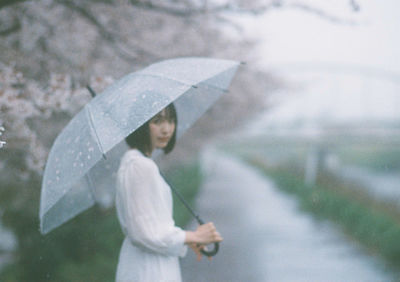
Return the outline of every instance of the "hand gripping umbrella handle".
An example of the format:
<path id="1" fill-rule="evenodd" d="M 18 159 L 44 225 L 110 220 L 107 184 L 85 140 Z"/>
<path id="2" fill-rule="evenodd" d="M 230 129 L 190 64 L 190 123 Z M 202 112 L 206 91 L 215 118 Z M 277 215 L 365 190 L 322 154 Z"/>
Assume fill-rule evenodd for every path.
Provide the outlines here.
<path id="1" fill-rule="evenodd" d="M 209 251 L 205 249 L 203 249 L 202 248 L 201 253 L 204 255 L 208 257 L 210 257 L 214 256 L 218 253 L 219 249 L 219 243 L 214 243 L 214 247 L 213 249 Z"/>
<path id="2" fill-rule="evenodd" d="M 207 246 L 200 251 L 202 254 L 208 257 L 210 257 L 214 256 L 218 253 L 219 249 L 219 243 L 217 242 L 215 243 L 214 244 L 214 248 L 211 250 L 209 250 L 206 248 Z M 196 220 L 197 220 L 200 225 L 204 224 L 204 222 L 200 219 L 198 215 L 195 215 Z"/>

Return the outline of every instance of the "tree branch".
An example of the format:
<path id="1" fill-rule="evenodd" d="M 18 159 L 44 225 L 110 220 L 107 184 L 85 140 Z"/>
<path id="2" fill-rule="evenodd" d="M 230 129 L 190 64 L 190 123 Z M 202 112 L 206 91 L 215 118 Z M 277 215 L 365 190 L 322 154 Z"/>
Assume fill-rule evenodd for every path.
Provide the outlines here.
<path id="1" fill-rule="evenodd" d="M 310 6 L 300 2 L 298 3 L 293 3 L 288 5 L 288 7 L 292 7 L 298 9 L 303 10 L 312 14 L 314 14 L 326 20 L 330 21 L 334 23 L 348 25 L 356 25 L 358 24 L 354 21 L 341 18 L 329 14 L 325 11 Z"/>
<path id="2" fill-rule="evenodd" d="M 128 46 L 128 48 L 121 47 L 120 43 L 125 41 L 116 33 L 109 31 L 103 24 L 99 22 L 95 16 L 85 7 L 77 4 L 73 1 L 63 0 L 57 0 L 57 2 L 73 11 L 78 13 L 98 30 L 100 35 L 110 44 L 116 49 L 120 56 L 125 59 L 132 62 L 136 61 L 138 56 L 130 53 L 123 49 L 132 49 L 136 52 L 146 56 L 155 57 L 155 55 L 142 48 L 138 46 Z"/>
<path id="3" fill-rule="evenodd" d="M 288 8 L 292 7 L 298 9 L 314 14 L 324 19 L 335 23 L 349 25 L 357 25 L 355 21 L 348 20 L 332 15 L 325 11 L 300 2 L 287 4 L 281 0 L 272 0 L 265 4 L 260 4 L 255 7 L 251 8 L 244 7 L 240 5 L 235 5 L 232 3 L 214 6 L 209 6 L 194 8 L 187 8 L 157 4 L 135 0 L 130 0 L 130 3 L 137 8 L 171 15 L 179 17 L 190 17 L 198 15 L 198 16 L 207 14 L 210 15 L 219 15 L 225 12 L 240 14 L 245 14 L 260 15 L 272 9 L 284 8 Z M 360 8 L 354 0 L 350 0 L 349 4 L 350 4 L 353 11 L 358 11 Z"/>

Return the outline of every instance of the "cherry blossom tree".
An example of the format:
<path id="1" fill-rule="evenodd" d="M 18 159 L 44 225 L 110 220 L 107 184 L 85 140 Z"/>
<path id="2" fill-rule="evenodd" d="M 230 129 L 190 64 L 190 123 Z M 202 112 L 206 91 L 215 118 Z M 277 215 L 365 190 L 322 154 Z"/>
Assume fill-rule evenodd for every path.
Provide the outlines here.
<path id="1" fill-rule="evenodd" d="M 88 91 L 82 87 L 73 85 L 70 75 L 52 74 L 47 85 L 43 87 L 39 85 L 36 81 L 27 78 L 13 66 L 8 66 L 4 65 L 0 67 L 0 107 L 3 118 L 2 126 L 7 128 L 7 136 L 8 142 L 7 149 L 12 151 L 19 150 L 25 151 L 25 166 L 27 170 L 40 174 L 42 173 L 49 149 L 45 144 L 47 140 L 38 136 L 46 134 L 39 129 L 40 125 L 35 125 L 35 123 L 47 121 L 51 121 L 56 114 L 64 113 L 71 116 L 77 112 L 90 98 Z M 100 89 L 109 84 L 113 80 L 109 77 L 93 77 L 90 83 L 96 88 Z M 47 126 L 45 131 L 55 134 Z M 27 176 L 25 173 L 20 176 Z"/>

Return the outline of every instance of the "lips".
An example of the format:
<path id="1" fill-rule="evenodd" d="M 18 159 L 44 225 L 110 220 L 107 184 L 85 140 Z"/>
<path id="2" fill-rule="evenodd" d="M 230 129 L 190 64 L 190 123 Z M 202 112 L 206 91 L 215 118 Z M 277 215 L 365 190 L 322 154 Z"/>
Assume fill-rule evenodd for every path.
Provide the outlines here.
<path id="1" fill-rule="evenodd" d="M 161 137 L 157 139 L 161 142 L 168 142 L 170 139 L 170 137 Z"/>

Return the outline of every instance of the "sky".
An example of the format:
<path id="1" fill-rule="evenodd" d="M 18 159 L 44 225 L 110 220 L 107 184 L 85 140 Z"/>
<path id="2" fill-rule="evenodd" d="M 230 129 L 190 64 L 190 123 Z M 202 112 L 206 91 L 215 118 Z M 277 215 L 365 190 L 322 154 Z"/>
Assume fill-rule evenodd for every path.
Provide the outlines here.
<path id="1" fill-rule="evenodd" d="M 396 109 L 400 107 L 400 1 L 396 0 L 375 1 L 371 0 L 359 0 L 355 2 L 360 6 L 359 12 L 354 12 L 348 0 L 342 1 L 310 0 L 305 2 L 335 17 L 355 24 L 338 24 L 318 15 L 293 7 L 272 10 L 260 16 L 242 16 L 235 18 L 243 29 L 243 34 L 249 39 L 257 42 L 253 52 L 255 60 L 251 63 L 259 68 L 282 76 L 288 81 L 289 89 L 276 93 L 277 98 L 273 108 L 262 114 L 252 126 L 253 130 L 257 129 L 263 131 L 265 127 L 273 127 L 297 124 L 302 120 L 308 127 L 312 125 L 317 127 L 324 122 L 342 123 L 351 122 L 374 121 L 383 122 L 400 121 L 400 115 Z"/>
<path id="2" fill-rule="evenodd" d="M 267 68 L 282 64 L 305 63 L 331 63 L 367 66 L 400 73 L 400 38 L 399 34 L 400 22 L 400 1 L 396 0 L 373 1 L 369 0 L 357 0 L 360 7 L 359 12 L 353 12 L 348 1 L 323 1 L 313 0 L 310 4 L 338 18 L 357 23 L 353 25 L 339 24 L 327 20 L 322 17 L 306 11 L 294 8 L 274 9 L 258 17 L 246 16 L 239 19 L 245 31 L 246 36 L 258 40 L 258 44 L 255 51 L 260 57 L 260 65 Z"/>

